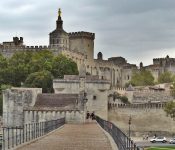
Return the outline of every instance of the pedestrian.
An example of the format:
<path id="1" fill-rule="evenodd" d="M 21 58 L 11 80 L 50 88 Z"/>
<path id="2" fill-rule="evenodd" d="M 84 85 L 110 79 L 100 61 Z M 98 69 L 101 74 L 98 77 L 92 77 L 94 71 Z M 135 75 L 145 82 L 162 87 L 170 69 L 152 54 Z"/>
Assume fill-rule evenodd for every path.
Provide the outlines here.
<path id="1" fill-rule="evenodd" d="M 91 115 L 91 119 L 94 120 L 95 118 L 94 112 L 92 112 Z"/>
<path id="2" fill-rule="evenodd" d="M 149 137 L 149 136 L 147 133 L 146 138 L 147 141 Z"/>
<path id="3" fill-rule="evenodd" d="M 87 111 L 86 119 L 89 119 L 90 115 L 89 111 L 88 113 Z"/>
<path id="4" fill-rule="evenodd" d="M 143 140 L 145 140 L 145 135 L 143 135 Z"/>
<path id="5" fill-rule="evenodd" d="M 155 133 L 153 138 L 156 138 L 157 136 Z"/>

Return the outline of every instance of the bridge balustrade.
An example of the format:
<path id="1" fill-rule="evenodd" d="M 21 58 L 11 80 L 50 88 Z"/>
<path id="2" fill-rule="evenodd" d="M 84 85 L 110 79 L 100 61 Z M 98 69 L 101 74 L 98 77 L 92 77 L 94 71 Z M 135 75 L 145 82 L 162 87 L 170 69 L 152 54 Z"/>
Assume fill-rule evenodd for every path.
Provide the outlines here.
<path id="1" fill-rule="evenodd" d="M 28 124 L 23 125 L 25 126 L 19 127 L 3 127 L 3 142 L 2 149 L 5 150 L 12 149 L 24 143 L 28 142 L 44 135 L 64 125 L 65 123 L 65 118 L 59 118 L 61 119 L 47 121 L 43 122 L 36 122 Z"/>
<path id="2" fill-rule="evenodd" d="M 131 138 L 130 138 L 116 126 L 112 123 L 108 121 L 104 120 L 97 116 L 95 116 L 96 120 L 101 127 L 111 135 L 115 142 L 119 150 L 137 150 L 141 149 L 137 146 L 136 145 Z"/>

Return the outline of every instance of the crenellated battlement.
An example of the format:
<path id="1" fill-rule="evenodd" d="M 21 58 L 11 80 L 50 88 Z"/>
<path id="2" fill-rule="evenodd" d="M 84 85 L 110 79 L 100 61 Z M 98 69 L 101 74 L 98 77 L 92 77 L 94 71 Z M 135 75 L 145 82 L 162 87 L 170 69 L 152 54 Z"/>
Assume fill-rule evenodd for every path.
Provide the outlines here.
<path id="1" fill-rule="evenodd" d="M 45 46 L 47 45 L 41 46 L 42 45 L 38 46 L 25 46 L 24 49 L 37 49 L 35 50 L 40 49 L 48 49 L 52 47 L 48 46 Z"/>
<path id="2" fill-rule="evenodd" d="M 166 59 L 167 58 L 154 58 L 153 61 L 158 61 Z"/>
<path id="3" fill-rule="evenodd" d="M 7 48 L 3 46 L 1 47 L 0 48 L 0 53 L 4 53 L 2 54 L 8 53 L 12 54 L 19 51 L 28 52 L 26 51 L 30 52 L 28 51 L 33 52 L 37 52 L 45 50 L 48 50 L 54 53 L 55 51 L 56 53 L 58 52 L 62 53 L 60 52 L 66 53 L 71 55 L 75 54 L 81 56 L 81 57 L 85 55 L 83 53 L 68 49 L 69 48 L 56 46 L 53 47 L 44 45 L 45 46 L 39 45 L 41 46 L 25 46 L 9 47 Z"/>
<path id="4" fill-rule="evenodd" d="M 83 31 L 79 31 L 81 32 L 73 32 L 69 33 L 69 38 L 78 38 L 82 37 L 89 38 L 93 40 L 95 39 L 95 33 L 85 32 Z"/>

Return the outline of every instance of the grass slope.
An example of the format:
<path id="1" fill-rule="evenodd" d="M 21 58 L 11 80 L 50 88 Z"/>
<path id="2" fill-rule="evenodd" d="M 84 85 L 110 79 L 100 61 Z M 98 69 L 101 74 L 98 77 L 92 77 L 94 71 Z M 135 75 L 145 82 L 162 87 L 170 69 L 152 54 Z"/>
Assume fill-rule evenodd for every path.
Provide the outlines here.
<path id="1" fill-rule="evenodd" d="M 175 147 L 173 146 L 171 147 L 153 147 L 146 149 L 149 150 L 175 150 Z"/>

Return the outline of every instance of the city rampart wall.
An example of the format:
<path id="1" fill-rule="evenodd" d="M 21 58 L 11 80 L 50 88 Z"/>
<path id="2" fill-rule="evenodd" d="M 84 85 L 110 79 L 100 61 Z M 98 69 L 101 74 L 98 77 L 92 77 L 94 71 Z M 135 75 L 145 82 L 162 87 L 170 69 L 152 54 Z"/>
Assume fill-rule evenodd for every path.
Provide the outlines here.
<path id="1" fill-rule="evenodd" d="M 145 135 L 149 134 L 149 136 L 154 136 L 152 135 L 156 134 L 160 136 L 171 136 L 175 135 L 175 128 L 173 119 L 167 116 L 163 109 L 159 108 L 142 108 L 138 107 L 140 108 L 119 108 L 110 110 L 108 114 L 109 121 L 111 121 L 128 134 L 128 122 L 130 115 L 131 117 L 131 136 L 136 136 L 143 137 L 143 135 Z"/>

